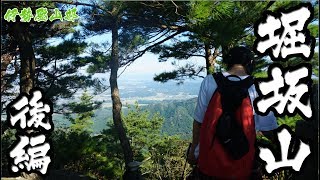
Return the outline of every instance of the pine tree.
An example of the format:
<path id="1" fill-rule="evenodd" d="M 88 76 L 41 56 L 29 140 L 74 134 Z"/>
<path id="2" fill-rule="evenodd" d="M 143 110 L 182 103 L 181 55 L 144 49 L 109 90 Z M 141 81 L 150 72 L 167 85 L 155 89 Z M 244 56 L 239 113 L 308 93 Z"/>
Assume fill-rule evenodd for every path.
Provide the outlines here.
<path id="1" fill-rule="evenodd" d="M 75 30 L 78 22 L 62 21 L 56 20 L 52 22 L 48 20 L 47 22 L 36 22 L 32 20 L 28 23 L 21 22 L 18 15 L 15 22 L 8 22 L 2 19 L 2 45 L 7 48 L 2 49 L 2 59 L 7 59 L 2 62 L 4 68 L 1 73 L 1 90 L 2 102 L 5 106 L 5 101 L 10 103 L 10 99 L 18 95 L 15 89 L 19 85 L 21 92 L 26 92 L 35 87 L 41 87 L 45 92 L 45 96 L 52 101 L 56 101 L 60 98 L 69 98 L 79 89 L 92 86 L 96 86 L 98 82 L 87 75 L 81 75 L 77 73 L 79 69 L 85 66 L 90 62 L 78 57 L 84 53 L 88 45 L 84 41 L 80 33 Z M 50 15 L 55 7 L 64 12 L 66 7 L 50 2 L 4 2 L 3 5 L 4 10 L 16 7 L 21 11 L 23 7 L 29 7 L 34 10 L 39 7 L 47 7 Z M 62 42 L 57 45 L 52 44 L 46 40 L 54 39 Z M 56 112 L 60 110 L 55 108 Z M 7 11 L 3 11 L 3 15 Z"/>
<path id="2" fill-rule="evenodd" d="M 122 103 L 120 99 L 117 79 L 119 76 L 118 71 L 121 66 L 129 65 L 146 52 L 156 45 L 160 44 L 182 32 L 182 30 L 177 26 L 167 24 L 165 20 L 176 18 L 176 16 L 170 16 L 170 14 L 165 14 L 167 7 L 163 4 L 169 4 L 169 2 L 165 2 L 161 3 L 157 2 L 119 2 L 111 1 L 109 2 L 99 2 L 99 4 L 91 5 L 80 3 L 75 3 L 91 7 L 85 10 L 88 18 L 87 23 L 84 23 L 84 27 L 92 34 L 100 34 L 106 32 L 111 32 L 112 38 L 110 51 L 107 51 L 107 53 L 95 52 L 101 59 L 96 59 L 97 64 L 94 65 L 89 68 L 89 72 L 104 71 L 110 71 L 109 83 L 110 83 L 111 94 L 113 110 L 113 121 L 118 134 L 124 155 L 125 163 L 128 170 L 128 164 L 133 161 L 133 153 L 123 126 L 123 120 L 121 114 Z M 171 2 L 169 10 L 176 8 Z M 171 33 L 172 28 L 178 29 L 177 32 Z M 178 24 L 177 21 L 168 21 Z M 164 36 L 170 33 L 172 34 L 165 37 Z M 151 43 L 148 47 L 144 45 Z M 161 38 L 156 38 L 158 34 Z M 145 49 L 140 50 L 143 46 Z"/>
<path id="3" fill-rule="evenodd" d="M 93 100 L 93 96 L 90 96 L 86 90 L 85 90 L 80 98 L 80 102 L 75 102 L 68 104 L 66 108 L 67 108 L 69 112 L 73 112 L 71 113 L 73 114 L 67 113 L 66 115 L 70 122 L 72 123 L 70 128 L 74 131 L 80 133 L 85 132 L 92 133 L 93 131 L 92 127 L 93 123 L 94 123 L 92 119 L 94 116 L 94 110 L 98 109 L 100 107 L 101 103 L 102 102 L 94 102 Z M 72 114 L 75 115 L 75 117 L 72 116 Z"/>
<path id="4" fill-rule="evenodd" d="M 200 74 L 205 70 L 208 75 L 216 71 L 220 71 L 224 69 L 224 65 L 221 61 L 231 48 L 237 45 L 244 45 L 252 49 L 255 38 L 253 34 L 253 24 L 261 17 L 263 12 L 267 10 L 275 11 L 280 8 L 288 8 L 299 4 L 299 2 L 277 2 L 273 1 L 267 2 L 235 2 L 191 1 L 189 11 L 185 18 L 187 32 L 183 33 L 181 40 L 175 40 L 169 44 L 158 46 L 152 49 L 152 53 L 159 54 L 159 62 L 168 60 L 170 58 L 175 58 L 174 65 L 177 61 L 181 61 L 195 57 L 204 58 L 206 64 L 204 67 L 196 65 L 196 63 L 191 62 L 170 72 L 166 72 L 159 74 L 154 77 L 154 81 L 166 82 L 169 80 L 176 80 L 180 83 L 187 78 L 204 77 Z M 257 57 L 255 58 L 256 66 L 254 75 L 258 77 L 265 77 L 267 67 L 272 62 L 265 57 Z M 310 24 L 308 28 L 317 37 L 317 31 L 316 24 L 312 25 Z M 313 4 L 316 10 L 318 7 L 317 3 Z M 317 13 L 315 13 L 315 21 L 317 18 Z M 311 63 L 316 66 L 316 61 Z M 315 67 L 314 71 L 317 71 Z"/>

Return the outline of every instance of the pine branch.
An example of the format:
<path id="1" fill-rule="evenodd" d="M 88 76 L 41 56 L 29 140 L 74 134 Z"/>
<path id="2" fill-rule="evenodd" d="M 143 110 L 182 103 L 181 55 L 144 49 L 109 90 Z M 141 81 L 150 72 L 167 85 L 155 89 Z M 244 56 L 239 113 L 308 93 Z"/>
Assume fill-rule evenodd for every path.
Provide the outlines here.
<path id="1" fill-rule="evenodd" d="M 103 11 L 111 15 L 112 15 L 112 12 L 105 9 L 103 7 L 96 4 L 83 3 L 81 2 L 75 1 L 77 2 L 71 1 L 72 2 L 68 1 L 62 1 L 64 0 L 60 1 L 59 0 L 57 1 L 51 1 L 57 3 L 66 4 L 78 6 L 79 5 L 91 7 L 102 10 Z"/>
<path id="2" fill-rule="evenodd" d="M 145 44 L 151 44 L 157 41 L 170 32 L 170 30 L 168 30 L 165 32 L 157 38 L 154 40 L 147 43 Z M 163 32 L 165 30 L 161 30 L 163 31 L 160 31 L 160 33 L 156 33 L 158 34 L 152 37 L 151 38 L 151 39 L 154 38 Z"/>
<path id="3" fill-rule="evenodd" d="M 143 50 L 142 50 L 136 53 L 138 54 L 129 60 L 127 61 L 126 62 L 126 63 L 130 63 L 130 62 L 134 61 L 139 58 L 145 53 L 149 50 L 158 45 L 161 44 L 166 41 L 170 39 L 183 32 L 184 31 L 178 30 L 177 32 L 160 41 L 156 43 L 152 44 L 154 45 L 149 46 Z"/>

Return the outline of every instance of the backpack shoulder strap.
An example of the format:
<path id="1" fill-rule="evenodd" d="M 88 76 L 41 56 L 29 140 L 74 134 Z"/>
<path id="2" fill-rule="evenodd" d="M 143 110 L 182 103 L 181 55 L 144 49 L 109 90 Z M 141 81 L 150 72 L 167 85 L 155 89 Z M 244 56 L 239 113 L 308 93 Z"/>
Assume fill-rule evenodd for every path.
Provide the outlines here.
<path id="1" fill-rule="evenodd" d="M 242 87 L 246 89 L 249 89 L 254 83 L 254 77 L 250 75 L 251 76 L 249 76 L 246 78 L 242 80 L 241 81 L 241 85 L 240 83 L 241 87 Z"/>
<path id="2" fill-rule="evenodd" d="M 253 76 L 249 76 L 244 79 L 242 79 L 238 76 L 234 75 L 230 75 L 226 77 L 220 72 L 216 73 L 214 73 L 213 76 L 216 82 L 218 87 L 223 87 L 221 86 L 232 84 L 241 86 L 243 88 L 248 89 L 254 84 L 254 80 Z M 241 80 L 238 81 L 233 81 L 229 80 L 229 77 L 235 77 Z"/>
<path id="3" fill-rule="evenodd" d="M 213 74 L 214 80 L 215 80 L 218 87 L 221 87 L 224 83 L 223 82 L 225 77 L 224 76 L 221 72 L 217 72 L 219 73 L 215 73 Z"/>

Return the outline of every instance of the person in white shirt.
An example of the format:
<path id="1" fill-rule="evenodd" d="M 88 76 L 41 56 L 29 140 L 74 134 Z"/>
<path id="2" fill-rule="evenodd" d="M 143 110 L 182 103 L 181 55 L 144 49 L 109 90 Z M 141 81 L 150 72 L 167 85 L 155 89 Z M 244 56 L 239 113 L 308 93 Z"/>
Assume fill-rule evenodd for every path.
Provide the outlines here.
<path id="1" fill-rule="evenodd" d="M 188 162 L 191 164 L 196 164 L 199 153 L 199 144 L 200 130 L 209 102 L 217 87 L 217 85 L 214 79 L 212 74 L 208 74 L 204 79 L 201 85 L 198 97 L 197 104 L 194 115 L 192 144 L 191 145 L 188 156 Z M 250 50 L 244 47 L 237 47 L 231 50 L 228 58 L 224 59 L 224 61 L 227 65 L 227 71 L 222 73 L 225 76 L 232 75 L 236 75 L 243 79 L 247 77 L 252 73 L 254 64 L 253 59 L 253 55 Z M 265 116 L 261 116 L 254 113 L 255 127 L 257 133 L 262 134 L 268 137 L 271 133 L 270 132 L 278 127 L 276 119 L 272 112 Z M 253 105 L 253 101 L 258 95 L 254 85 L 252 85 L 248 90 L 249 94 L 252 103 Z M 250 57 L 249 63 L 248 61 L 248 57 Z M 234 80 L 239 80 L 235 78 Z"/>

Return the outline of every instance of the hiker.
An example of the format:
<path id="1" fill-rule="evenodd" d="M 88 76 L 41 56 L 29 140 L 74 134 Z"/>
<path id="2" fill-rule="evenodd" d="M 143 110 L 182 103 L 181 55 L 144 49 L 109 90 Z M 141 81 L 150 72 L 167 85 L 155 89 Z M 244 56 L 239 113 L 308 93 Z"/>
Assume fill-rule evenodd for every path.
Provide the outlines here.
<path id="1" fill-rule="evenodd" d="M 196 165 L 196 171 L 199 179 L 249 179 L 252 174 L 252 170 L 256 167 L 255 147 L 256 133 L 261 133 L 270 135 L 270 132 L 278 127 L 274 114 L 270 113 L 266 116 L 261 116 L 254 113 L 253 105 L 253 101 L 258 95 L 255 88 L 251 74 L 254 67 L 253 54 L 247 47 L 234 47 L 229 51 L 228 56 L 222 60 L 227 66 L 227 72 L 211 74 L 205 77 L 201 85 L 194 116 L 193 129 L 193 136 L 192 143 L 188 155 L 188 162 L 193 165 Z M 235 105 L 227 105 L 234 103 L 239 92 L 236 91 L 231 95 L 227 93 L 231 88 L 222 90 L 221 84 L 228 84 L 230 87 L 238 82 L 241 82 L 241 90 L 246 88 L 246 95 L 240 95 L 248 99 L 240 99 L 237 108 L 241 106 L 241 110 L 236 111 Z M 232 130 L 227 128 L 225 129 L 221 128 L 225 126 L 221 120 L 226 120 L 231 123 L 237 123 L 229 127 L 238 128 L 228 133 L 233 134 L 237 130 L 238 135 L 233 135 L 234 139 L 222 141 L 223 137 L 222 134 Z M 219 102 L 228 99 L 229 102 Z M 230 140 L 235 142 L 228 145 Z M 238 111 L 243 111 L 240 116 Z M 242 145 L 237 147 L 237 142 Z M 219 96 L 216 92 L 219 88 Z M 233 122 L 232 119 L 238 119 Z M 249 109 L 251 111 L 244 111 Z"/>

